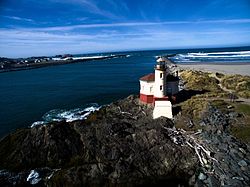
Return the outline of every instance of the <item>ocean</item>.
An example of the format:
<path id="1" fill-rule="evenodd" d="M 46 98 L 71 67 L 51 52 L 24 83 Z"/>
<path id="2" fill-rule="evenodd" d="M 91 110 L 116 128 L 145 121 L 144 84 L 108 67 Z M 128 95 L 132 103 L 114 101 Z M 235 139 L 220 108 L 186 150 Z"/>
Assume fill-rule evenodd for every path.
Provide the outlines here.
<path id="1" fill-rule="evenodd" d="M 226 63 L 250 63 L 250 47 L 241 47 L 239 48 L 196 49 L 164 50 L 130 52 L 123 52 L 118 54 L 126 54 L 127 57 L 109 59 L 62 65 L 19 71 L 0 73 L 0 86 L 1 90 L 0 95 L 0 138 L 18 128 L 28 127 L 53 121 L 58 121 L 64 119 L 68 121 L 72 121 L 78 119 L 83 119 L 92 111 L 96 110 L 101 106 L 122 98 L 126 97 L 131 94 L 139 94 L 139 78 L 145 74 L 153 72 L 153 67 L 157 56 L 171 54 L 178 54 L 170 59 L 177 63 Z M 94 56 L 105 55 L 112 55 L 107 53 L 105 54 L 90 54 Z M 85 55 L 75 55 L 79 57 Z"/>

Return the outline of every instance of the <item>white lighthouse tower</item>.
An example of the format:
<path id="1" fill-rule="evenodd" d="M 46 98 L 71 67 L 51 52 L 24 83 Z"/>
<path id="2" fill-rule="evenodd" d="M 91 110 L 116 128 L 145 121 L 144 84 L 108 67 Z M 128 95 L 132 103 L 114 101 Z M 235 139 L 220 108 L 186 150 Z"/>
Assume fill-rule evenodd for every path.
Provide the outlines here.
<path id="1" fill-rule="evenodd" d="M 155 80 L 154 93 L 154 97 L 157 98 L 162 98 L 166 97 L 166 79 L 168 71 L 167 72 L 167 67 L 166 67 L 164 59 L 160 58 L 157 60 L 157 64 L 155 66 Z"/>
<path id="2" fill-rule="evenodd" d="M 164 116 L 170 118 L 172 118 L 172 105 L 167 95 L 166 84 L 167 86 L 167 76 L 169 73 L 169 71 L 166 65 L 165 61 L 166 60 L 162 57 L 157 60 L 157 63 L 155 67 L 155 76 L 154 95 L 154 106 L 153 117 L 154 119 L 160 117 L 160 116 Z"/>

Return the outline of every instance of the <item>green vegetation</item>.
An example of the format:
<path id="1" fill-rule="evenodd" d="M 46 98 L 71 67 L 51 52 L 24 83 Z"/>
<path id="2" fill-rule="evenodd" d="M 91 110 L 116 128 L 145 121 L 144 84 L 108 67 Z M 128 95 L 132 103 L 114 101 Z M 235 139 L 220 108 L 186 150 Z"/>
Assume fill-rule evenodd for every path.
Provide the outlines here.
<path id="1" fill-rule="evenodd" d="M 250 105 L 244 104 L 237 104 L 236 107 L 237 112 L 243 113 L 245 115 L 249 115 L 250 117 Z"/>
<path id="2" fill-rule="evenodd" d="M 216 77 L 220 79 L 224 77 L 225 75 L 221 73 L 216 72 L 215 75 Z"/>
<path id="3" fill-rule="evenodd" d="M 205 72 L 188 70 L 181 71 L 181 77 L 186 83 L 185 85 L 187 90 L 191 90 L 208 91 L 202 94 L 194 95 L 189 99 L 182 103 L 181 104 L 182 115 L 176 122 L 176 126 L 179 128 L 183 128 L 187 130 L 196 130 L 203 127 L 198 125 L 201 118 L 208 105 L 208 103 L 214 106 L 224 113 L 233 112 L 239 113 L 239 116 L 234 119 L 235 121 L 230 125 L 229 129 L 232 135 L 246 143 L 250 143 L 250 106 L 246 104 L 230 103 L 227 102 L 223 99 L 230 99 L 230 90 L 235 93 L 236 96 L 246 98 L 250 98 L 250 76 L 234 75 L 226 75 L 219 73 L 209 73 Z M 195 125 L 190 129 L 187 125 L 191 119 Z M 229 90 L 229 91 L 223 91 L 219 84 L 223 87 Z M 229 109 L 228 107 L 229 105 L 233 106 Z"/>
<path id="4" fill-rule="evenodd" d="M 202 116 L 203 111 L 205 110 L 208 104 L 208 101 L 204 99 L 196 98 L 192 98 L 188 100 L 184 102 L 183 102 L 181 106 L 182 112 L 183 113 L 189 117 L 191 119 L 195 120 L 195 121 L 200 119 Z"/>
<path id="5" fill-rule="evenodd" d="M 203 98 L 192 97 L 192 98 L 182 103 L 181 107 L 182 111 L 182 113 L 189 117 L 195 121 L 197 121 L 201 119 L 204 111 L 206 110 L 208 105 L 210 104 L 210 105 L 214 106 L 222 111 L 228 110 L 227 109 L 228 103 L 223 100 L 217 99 L 219 100 L 206 100 L 205 98 L 201 99 Z"/>
<path id="6" fill-rule="evenodd" d="M 250 124 L 249 124 L 245 126 L 232 126 L 230 129 L 231 134 L 242 141 L 246 143 L 250 143 Z"/>
<path id="7" fill-rule="evenodd" d="M 207 92 L 205 93 L 200 95 L 196 95 L 191 98 L 219 98 L 217 99 L 224 98 L 229 98 L 229 93 L 225 92 L 218 93 L 214 92 Z"/>
<path id="8" fill-rule="evenodd" d="M 243 90 L 245 91 L 240 91 L 236 94 L 239 96 L 245 98 L 250 98 L 250 90 Z"/>
<path id="9" fill-rule="evenodd" d="M 227 108 L 230 104 L 229 103 L 224 101 L 225 100 L 219 99 L 218 100 L 214 100 L 210 102 L 211 105 L 215 107 L 221 111 L 226 113 L 228 110 L 228 108 Z"/>
<path id="10" fill-rule="evenodd" d="M 232 125 L 230 129 L 230 131 L 232 134 L 234 136 L 239 139 L 243 141 L 243 142 L 250 143 L 250 106 L 246 104 L 235 104 L 235 111 L 241 114 L 241 115 Z"/>
<path id="11" fill-rule="evenodd" d="M 218 84 L 220 82 L 215 78 L 210 76 L 210 73 L 209 73 L 198 71 L 185 70 L 181 72 L 181 77 L 186 83 L 186 85 L 185 85 L 187 89 L 198 90 L 203 91 L 201 90 L 206 90 L 210 92 L 219 93 L 223 92 Z"/>
<path id="12" fill-rule="evenodd" d="M 208 106 L 209 105 L 211 105 L 216 107 L 222 111 L 228 110 L 227 109 L 228 103 L 227 103 L 223 100 L 207 100 L 206 98 L 196 97 L 192 97 L 192 98 L 186 101 L 181 104 L 182 115 L 176 119 L 175 123 L 175 127 L 184 129 L 188 131 L 195 131 L 199 129 L 202 129 L 203 127 L 199 125 L 200 121 L 204 116 L 204 112 L 205 114 Z M 194 126 L 190 128 L 188 125 L 191 120 L 192 120 Z"/>
<path id="13" fill-rule="evenodd" d="M 245 98 L 250 98 L 250 76 L 234 75 L 225 75 L 222 79 L 221 84 L 222 82 L 222 86 L 235 92 L 237 96 Z"/>
<path id="14" fill-rule="evenodd" d="M 235 121 L 232 122 L 229 128 L 231 134 L 242 141 L 246 143 L 250 143 L 250 105 L 244 104 L 233 103 L 229 103 L 223 100 L 224 99 L 212 100 L 207 100 L 209 99 L 194 96 L 190 99 L 186 101 L 181 104 L 182 114 L 180 118 L 176 121 L 176 127 L 178 128 L 182 128 L 186 130 L 195 130 L 200 129 L 203 127 L 199 126 L 199 122 L 202 118 L 204 114 L 204 111 L 206 111 L 208 104 L 214 106 L 224 113 L 228 113 L 229 111 L 239 113 L 239 116 L 234 119 Z M 187 125 L 189 121 L 192 119 L 194 125 L 191 129 Z M 232 108 L 228 108 L 231 104 Z"/>
<path id="15" fill-rule="evenodd" d="M 186 87 L 187 89 L 196 90 L 205 90 L 209 92 L 202 96 L 209 97 L 214 97 L 223 98 L 228 97 L 229 92 L 227 92 L 223 91 L 219 85 L 220 82 L 223 87 L 224 87 L 229 90 L 232 90 L 232 92 L 235 92 L 236 96 L 246 98 L 250 98 L 250 76 L 236 75 L 226 75 L 219 73 L 214 73 L 216 74 L 199 71 L 185 70 L 181 72 L 181 77 L 186 83 Z"/>

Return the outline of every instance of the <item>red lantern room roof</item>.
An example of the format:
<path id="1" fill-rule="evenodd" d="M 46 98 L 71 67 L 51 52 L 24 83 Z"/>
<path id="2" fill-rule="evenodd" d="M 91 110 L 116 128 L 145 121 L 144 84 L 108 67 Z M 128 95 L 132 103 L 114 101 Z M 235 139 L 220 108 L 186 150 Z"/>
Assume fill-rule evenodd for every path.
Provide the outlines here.
<path id="1" fill-rule="evenodd" d="M 142 81 L 152 82 L 155 81 L 155 74 L 154 73 L 150 73 L 150 74 L 144 76 L 139 79 Z"/>

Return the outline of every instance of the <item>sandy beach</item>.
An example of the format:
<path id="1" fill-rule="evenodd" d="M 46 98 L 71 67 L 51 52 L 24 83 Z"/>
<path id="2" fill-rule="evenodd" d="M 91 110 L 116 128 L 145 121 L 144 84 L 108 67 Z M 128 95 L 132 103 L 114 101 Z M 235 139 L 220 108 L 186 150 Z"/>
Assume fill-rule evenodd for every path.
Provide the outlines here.
<path id="1" fill-rule="evenodd" d="M 187 69 L 198 70 L 210 72 L 217 72 L 225 74 L 237 74 L 246 75 L 250 76 L 250 64 L 178 64 L 179 68 L 182 69 Z"/>

